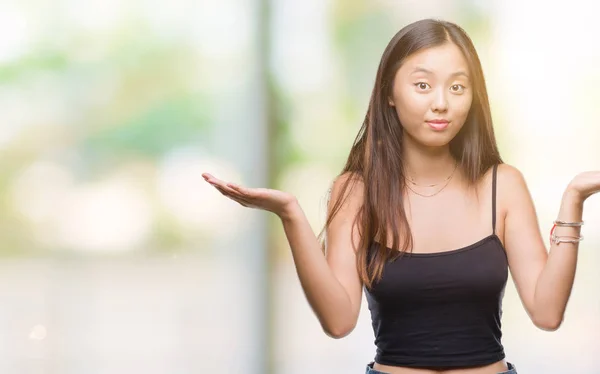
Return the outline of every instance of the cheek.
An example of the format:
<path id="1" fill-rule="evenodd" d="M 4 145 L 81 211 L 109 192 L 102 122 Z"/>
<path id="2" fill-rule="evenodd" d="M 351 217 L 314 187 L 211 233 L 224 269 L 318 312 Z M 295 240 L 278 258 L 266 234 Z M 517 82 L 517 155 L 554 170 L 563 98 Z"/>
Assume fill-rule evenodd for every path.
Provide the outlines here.
<path id="1" fill-rule="evenodd" d="M 471 107 L 472 101 L 471 96 L 457 97 L 457 98 L 453 104 L 454 104 L 451 109 L 454 113 L 454 117 L 460 118 L 464 120 L 468 115 Z"/>
<path id="2" fill-rule="evenodd" d="M 412 92 L 407 92 L 405 91 L 396 96 L 396 108 L 400 121 L 405 125 L 409 125 L 415 121 L 421 123 L 430 107 L 430 102 L 426 95 L 422 95 Z"/>

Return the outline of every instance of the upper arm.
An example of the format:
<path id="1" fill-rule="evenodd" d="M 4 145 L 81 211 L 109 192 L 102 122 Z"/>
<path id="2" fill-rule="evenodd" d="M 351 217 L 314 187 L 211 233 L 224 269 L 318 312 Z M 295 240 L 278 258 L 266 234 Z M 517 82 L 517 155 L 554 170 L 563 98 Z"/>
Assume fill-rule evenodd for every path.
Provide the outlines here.
<path id="1" fill-rule="evenodd" d="M 520 171 L 509 165 L 503 164 L 498 167 L 498 196 L 502 196 L 502 203 L 506 208 L 504 235 L 504 245 L 506 249 L 511 274 L 522 302 L 531 318 L 533 316 L 535 289 L 539 277 L 546 263 L 548 254 L 539 229 L 538 220 L 533 202 L 525 181 Z"/>
<path id="2" fill-rule="evenodd" d="M 345 192 L 345 201 L 334 217 L 326 233 L 326 260 L 334 275 L 346 291 L 352 306 L 353 315 L 358 319 L 362 296 L 362 283 L 358 273 L 355 249 L 358 248 L 360 237 L 356 217 L 363 203 L 363 195 L 364 187 L 362 181 L 357 177 L 346 173 L 336 179 L 332 187 L 331 196 L 328 206 L 328 216 L 342 192 L 342 187 L 349 178 L 353 178 Z"/>

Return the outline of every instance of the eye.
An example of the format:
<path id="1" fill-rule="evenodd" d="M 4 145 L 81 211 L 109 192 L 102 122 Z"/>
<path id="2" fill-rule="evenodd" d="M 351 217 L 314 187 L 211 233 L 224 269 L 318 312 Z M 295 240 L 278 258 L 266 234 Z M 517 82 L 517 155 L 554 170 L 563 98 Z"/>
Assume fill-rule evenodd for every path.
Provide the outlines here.
<path id="1" fill-rule="evenodd" d="M 463 85 L 459 84 L 456 84 L 452 86 L 451 85 L 450 89 L 452 92 L 457 93 L 462 93 L 464 91 L 465 87 Z"/>
<path id="2" fill-rule="evenodd" d="M 417 87 L 421 90 L 426 90 L 431 87 L 430 86 L 428 83 L 423 82 L 419 82 L 414 85 Z"/>

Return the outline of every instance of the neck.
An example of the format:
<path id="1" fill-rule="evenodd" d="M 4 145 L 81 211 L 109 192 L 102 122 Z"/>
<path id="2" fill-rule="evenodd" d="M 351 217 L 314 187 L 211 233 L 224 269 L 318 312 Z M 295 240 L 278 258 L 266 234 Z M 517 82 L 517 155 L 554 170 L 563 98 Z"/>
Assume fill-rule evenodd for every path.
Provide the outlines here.
<path id="1" fill-rule="evenodd" d="M 418 145 L 410 144 L 404 144 L 403 158 L 404 162 L 405 176 L 412 179 L 418 183 L 437 183 L 448 177 L 454 170 L 456 165 L 456 161 L 451 154 L 448 145 L 441 147 L 429 147 Z"/>

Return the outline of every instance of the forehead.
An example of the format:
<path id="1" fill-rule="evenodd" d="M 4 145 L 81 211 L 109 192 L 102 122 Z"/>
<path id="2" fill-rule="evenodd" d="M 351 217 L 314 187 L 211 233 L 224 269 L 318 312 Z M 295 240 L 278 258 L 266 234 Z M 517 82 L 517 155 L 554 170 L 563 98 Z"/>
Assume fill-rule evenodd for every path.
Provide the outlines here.
<path id="1" fill-rule="evenodd" d="M 405 74 L 411 74 L 416 68 L 424 68 L 438 75 L 449 75 L 459 71 L 463 71 L 469 73 L 467 61 L 458 46 L 452 43 L 446 43 L 442 45 L 428 48 L 417 52 L 406 58 L 399 70 Z"/>

